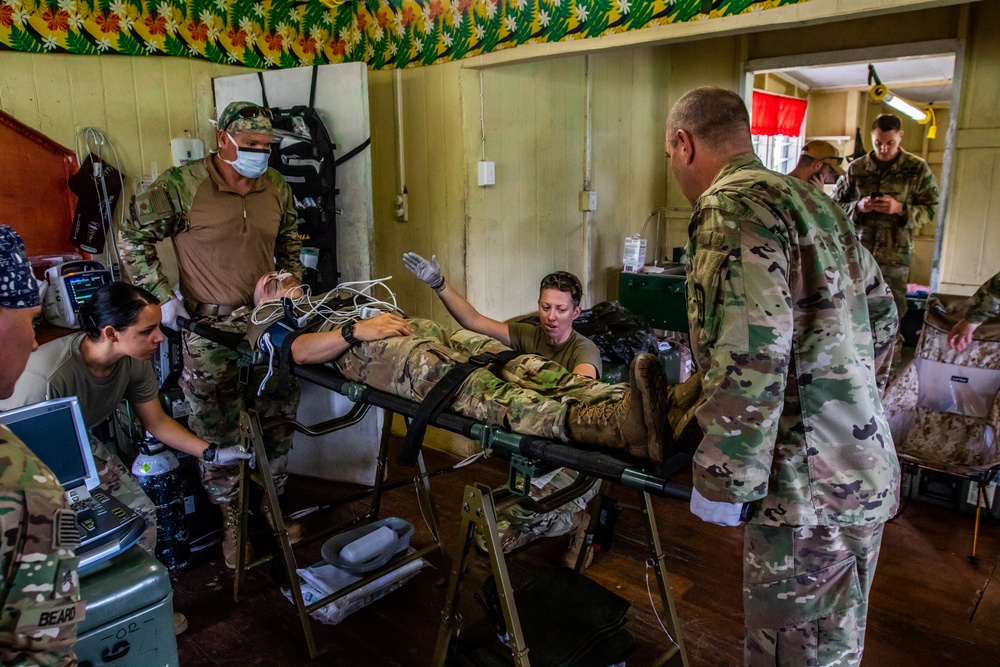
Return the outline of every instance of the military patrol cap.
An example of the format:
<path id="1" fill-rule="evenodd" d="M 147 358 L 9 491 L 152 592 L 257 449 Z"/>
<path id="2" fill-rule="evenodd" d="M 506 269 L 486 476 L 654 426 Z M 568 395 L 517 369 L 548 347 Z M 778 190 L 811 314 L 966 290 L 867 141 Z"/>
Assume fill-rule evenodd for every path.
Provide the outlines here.
<path id="1" fill-rule="evenodd" d="M 0 225 L 0 306 L 8 308 L 28 308 L 40 306 L 40 299 L 38 285 L 27 258 L 24 243 L 16 231 L 6 225 Z"/>
<path id="2" fill-rule="evenodd" d="M 217 124 L 218 131 L 226 131 L 231 134 L 250 133 L 260 133 L 269 134 L 273 133 L 271 122 L 272 113 L 270 109 L 248 101 L 237 101 L 231 103 L 223 110 L 218 119 Z"/>
<path id="3" fill-rule="evenodd" d="M 843 160 L 836 148 L 828 142 L 820 140 L 814 140 L 806 143 L 802 150 L 802 155 L 810 157 L 816 160 L 822 161 L 829 165 L 840 177 L 846 173 L 840 164 Z"/>

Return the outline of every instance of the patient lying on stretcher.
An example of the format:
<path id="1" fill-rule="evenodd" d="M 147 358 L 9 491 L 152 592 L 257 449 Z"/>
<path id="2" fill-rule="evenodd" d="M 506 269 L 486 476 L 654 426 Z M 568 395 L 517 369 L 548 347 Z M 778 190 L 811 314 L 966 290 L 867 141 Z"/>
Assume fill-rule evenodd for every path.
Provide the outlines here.
<path id="1" fill-rule="evenodd" d="M 673 426 L 668 415 L 684 415 L 688 406 L 672 405 L 683 393 L 686 403 L 694 403 L 690 390 L 674 391 L 669 385 L 657 356 L 643 353 L 631 363 L 629 383 L 608 384 L 573 374 L 556 363 L 534 354 L 524 354 L 504 364 L 476 369 L 462 382 L 449 408 L 457 413 L 484 423 L 499 425 L 511 431 L 564 442 L 622 449 L 632 456 L 659 463 L 673 451 Z M 327 321 L 317 331 L 301 334 L 291 344 L 291 358 L 298 364 L 328 363 L 349 379 L 419 403 L 449 370 L 479 353 L 499 353 L 509 349 L 491 338 L 465 330 L 452 331 L 430 320 L 404 317 L 396 313 L 384 313 L 339 327 Z M 281 297 L 295 297 L 298 313 L 323 299 L 323 295 L 304 297 L 295 277 L 270 272 L 259 279 L 254 293 L 255 311 L 246 332 L 252 346 L 260 348 L 267 328 L 283 316 Z"/>

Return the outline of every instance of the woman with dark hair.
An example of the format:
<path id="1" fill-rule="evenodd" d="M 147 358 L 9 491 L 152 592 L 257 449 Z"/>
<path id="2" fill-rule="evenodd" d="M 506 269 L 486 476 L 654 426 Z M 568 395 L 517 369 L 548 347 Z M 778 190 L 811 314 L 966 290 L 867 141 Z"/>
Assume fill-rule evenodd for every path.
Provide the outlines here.
<path id="1" fill-rule="evenodd" d="M 10 399 L 0 402 L 0 411 L 55 398 L 73 396 L 78 398 L 86 427 L 91 431 L 110 418 L 123 400 L 128 400 L 146 431 L 168 446 L 196 457 L 229 465 L 251 456 L 237 447 L 217 449 L 195 436 L 164 412 L 158 399 L 159 386 L 151 362 L 164 337 L 160 330 L 160 307 L 156 298 L 147 291 L 124 282 L 115 282 L 98 289 L 80 312 L 81 331 L 44 344 L 32 353 Z M 92 434 L 91 444 L 103 488 L 143 516 L 147 525 L 139 544 L 152 555 L 156 539 L 155 508 L 118 457 Z"/>

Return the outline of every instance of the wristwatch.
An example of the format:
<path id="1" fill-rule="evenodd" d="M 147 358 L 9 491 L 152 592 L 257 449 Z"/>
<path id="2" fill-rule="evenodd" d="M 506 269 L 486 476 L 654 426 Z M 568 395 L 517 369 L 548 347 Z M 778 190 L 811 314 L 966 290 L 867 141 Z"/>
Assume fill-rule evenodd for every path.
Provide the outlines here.
<path id="1" fill-rule="evenodd" d="M 361 343 L 354 335 L 355 322 L 352 321 L 342 327 L 341 332 L 345 341 L 352 347 Z"/>
<path id="2" fill-rule="evenodd" d="M 212 462 L 215 460 L 217 449 L 217 445 L 211 444 L 204 450 L 201 456 L 202 460 L 208 462 Z"/>

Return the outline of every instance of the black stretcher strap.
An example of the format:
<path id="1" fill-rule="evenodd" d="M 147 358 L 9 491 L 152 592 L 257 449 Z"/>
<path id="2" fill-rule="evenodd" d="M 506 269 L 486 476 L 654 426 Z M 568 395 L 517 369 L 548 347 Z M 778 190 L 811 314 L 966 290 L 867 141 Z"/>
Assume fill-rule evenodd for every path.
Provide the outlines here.
<path id="1" fill-rule="evenodd" d="M 177 324 L 181 329 L 185 329 L 201 337 L 221 345 L 236 352 L 240 346 L 246 339 L 244 334 L 233 332 L 227 332 L 214 328 L 207 324 L 181 317 L 177 317 Z"/>
<path id="2" fill-rule="evenodd" d="M 485 353 L 473 356 L 467 361 L 458 364 L 446 373 L 428 393 L 420 405 L 407 430 L 398 462 L 402 465 L 412 466 L 416 463 L 428 424 L 435 420 L 450 403 L 464 381 L 476 370 L 497 363 L 504 364 L 523 354 L 509 349 L 499 353 Z"/>

